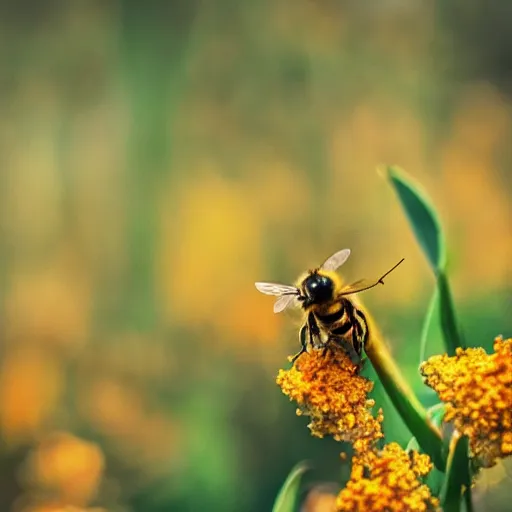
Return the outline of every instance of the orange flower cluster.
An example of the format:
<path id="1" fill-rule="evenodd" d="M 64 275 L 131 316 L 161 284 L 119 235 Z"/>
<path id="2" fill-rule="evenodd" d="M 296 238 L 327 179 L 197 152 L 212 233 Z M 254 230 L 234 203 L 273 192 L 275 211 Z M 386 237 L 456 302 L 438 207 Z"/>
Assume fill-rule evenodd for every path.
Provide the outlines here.
<path id="1" fill-rule="evenodd" d="M 428 474 L 432 467 L 429 457 L 414 451 L 408 453 L 396 443 L 390 443 L 380 452 L 372 451 L 359 455 L 353 456 L 351 476 L 345 488 L 339 493 L 336 503 L 336 510 L 340 512 L 385 510 L 391 512 L 431 511 L 439 509 L 439 501 L 431 495 L 430 489 L 420 479 Z"/>
<path id="2" fill-rule="evenodd" d="M 283 392 L 298 404 L 297 415 L 308 415 L 311 419 L 309 427 L 313 435 L 319 437 L 331 435 L 338 441 L 357 442 L 357 450 L 364 451 L 373 446 L 377 440 L 383 437 L 381 425 L 383 419 L 380 410 L 376 418 L 372 415 L 371 410 L 375 403 L 367 397 L 374 384 L 358 374 L 358 366 L 353 363 L 343 349 L 334 347 L 324 356 L 321 350 L 313 350 L 309 353 L 303 353 L 290 370 L 280 370 L 276 380 Z"/>
<path id="3" fill-rule="evenodd" d="M 496 463 L 496 459 L 512 454 L 512 339 L 503 340 L 501 336 L 494 340 L 494 353 L 489 355 L 481 348 L 458 349 L 456 355 L 452 357 L 446 355 L 434 356 L 420 366 L 420 370 L 425 379 L 427 385 L 437 392 L 441 400 L 447 404 L 444 422 L 453 421 L 455 428 L 463 434 L 468 436 L 473 457 L 480 467 L 491 467 Z"/>

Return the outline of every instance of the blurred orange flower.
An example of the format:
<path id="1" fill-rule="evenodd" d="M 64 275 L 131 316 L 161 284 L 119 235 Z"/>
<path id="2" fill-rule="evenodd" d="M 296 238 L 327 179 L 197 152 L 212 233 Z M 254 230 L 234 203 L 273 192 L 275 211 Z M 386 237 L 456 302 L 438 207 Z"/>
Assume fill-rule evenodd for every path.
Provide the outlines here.
<path id="1" fill-rule="evenodd" d="M 59 362 L 40 349 L 20 348 L 7 353 L 4 357 L 0 370 L 0 425 L 5 439 L 10 443 L 22 442 L 35 436 L 45 424 L 53 412 L 60 394 L 63 376 Z"/>
<path id="2" fill-rule="evenodd" d="M 337 487 L 334 491 L 333 486 L 326 484 L 322 485 L 319 485 L 309 491 L 301 507 L 301 512 L 332 512 L 336 510 L 336 503 Z"/>
<path id="3" fill-rule="evenodd" d="M 104 470 L 104 457 L 99 447 L 95 444 L 76 437 L 68 433 L 63 432 L 53 434 L 44 439 L 27 460 L 27 479 L 37 487 L 50 491 L 58 502 L 78 506 L 85 506 L 97 493 Z"/>
<path id="4" fill-rule="evenodd" d="M 130 465 L 146 465 L 146 473 L 157 472 L 161 471 L 164 464 L 167 469 L 171 460 L 176 461 L 180 456 L 180 443 L 183 434 L 178 423 L 175 418 L 171 418 L 161 410 L 153 410 L 147 405 L 145 397 L 140 390 L 123 384 L 112 379 L 104 378 L 88 382 L 79 395 L 81 410 L 95 428 L 109 439 L 113 446 L 119 449 L 119 456 L 126 460 Z"/>
<path id="5" fill-rule="evenodd" d="M 91 508 L 84 508 L 67 505 L 53 504 L 40 504 L 36 505 L 30 505 L 21 509 L 22 512 L 107 512 L 106 509 L 102 508 L 95 507 Z"/>

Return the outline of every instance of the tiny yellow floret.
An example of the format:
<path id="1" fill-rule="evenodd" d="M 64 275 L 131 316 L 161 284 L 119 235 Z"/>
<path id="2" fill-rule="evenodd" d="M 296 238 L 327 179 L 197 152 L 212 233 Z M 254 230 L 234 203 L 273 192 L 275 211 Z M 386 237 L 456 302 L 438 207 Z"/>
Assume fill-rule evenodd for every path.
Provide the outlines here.
<path id="1" fill-rule="evenodd" d="M 415 511 L 422 512 L 439 510 L 439 501 L 432 496 L 429 487 L 420 480 L 433 468 L 428 456 L 414 451 L 408 453 L 396 443 L 391 443 L 384 446 L 383 450 L 379 451 L 373 450 L 360 455 L 353 456 L 351 476 L 345 488 L 339 493 L 336 503 L 336 511 L 341 512 L 357 511 L 364 512 L 382 511 L 397 512 L 406 512 Z"/>
<path id="2" fill-rule="evenodd" d="M 374 445 L 375 441 L 383 437 L 381 425 L 383 415 L 372 416 L 371 409 L 376 403 L 367 397 L 374 384 L 358 374 L 359 367 L 353 363 L 343 349 L 333 347 L 324 356 L 321 350 L 313 350 L 309 353 L 302 354 L 291 369 L 279 371 L 276 381 L 285 395 L 298 404 L 297 414 L 311 417 L 309 427 L 313 435 L 320 438 L 331 434 L 337 441 L 356 442 L 360 451 L 364 451 Z"/>
<path id="3" fill-rule="evenodd" d="M 512 339 L 505 340 L 501 337 L 497 337 L 494 342 L 494 353 L 488 354 L 481 348 L 458 349 L 455 356 L 440 355 L 432 357 L 420 366 L 420 370 L 425 379 L 426 384 L 437 392 L 441 400 L 447 404 L 444 422 L 452 422 L 457 430 L 468 437 L 473 458 L 480 467 L 492 467 L 498 459 L 512 454 Z"/>

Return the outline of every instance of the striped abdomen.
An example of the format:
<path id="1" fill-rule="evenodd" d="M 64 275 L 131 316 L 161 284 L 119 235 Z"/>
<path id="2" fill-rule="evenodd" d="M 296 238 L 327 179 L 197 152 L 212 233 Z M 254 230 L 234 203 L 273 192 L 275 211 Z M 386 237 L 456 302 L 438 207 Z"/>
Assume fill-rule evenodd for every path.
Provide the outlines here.
<path id="1" fill-rule="evenodd" d="M 333 339 L 340 338 L 352 344 L 357 354 L 361 356 L 362 348 L 368 337 L 368 325 L 365 317 L 362 311 L 356 308 L 350 300 L 342 297 L 329 305 L 318 308 L 314 312 L 315 317 L 320 325 Z"/>

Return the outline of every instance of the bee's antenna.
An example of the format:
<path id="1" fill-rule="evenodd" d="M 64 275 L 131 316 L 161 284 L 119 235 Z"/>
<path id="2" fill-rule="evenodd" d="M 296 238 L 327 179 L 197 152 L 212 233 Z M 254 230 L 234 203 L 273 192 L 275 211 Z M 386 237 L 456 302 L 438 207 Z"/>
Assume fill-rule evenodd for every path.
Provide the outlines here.
<path id="1" fill-rule="evenodd" d="M 398 263 L 385 273 L 385 274 L 381 276 L 376 284 L 384 284 L 383 279 L 399 266 L 405 259 L 406 258 L 402 258 Z"/>
<path id="2" fill-rule="evenodd" d="M 363 286 L 364 281 L 359 281 L 348 287 L 349 289 L 340 295 L 348 295 L 365 291 L 374 287 L 380 284 L 384 284 L 384 278 L 390 274 L 394 270 L 406 259 L 402 258 L 400 261 L 384 274 L 380 278 L 374 282 L 365 286 Z M 363 285 L 361 288 L 357 288 L 357 284 Z"/>

